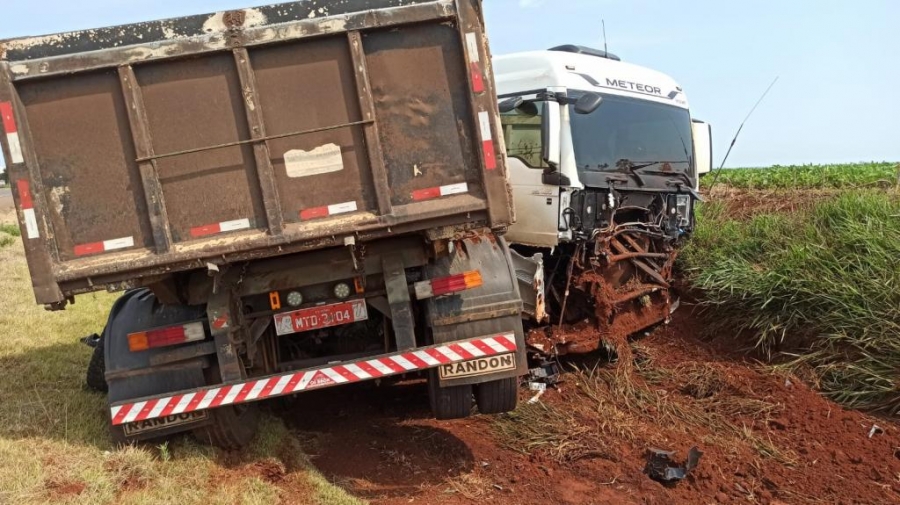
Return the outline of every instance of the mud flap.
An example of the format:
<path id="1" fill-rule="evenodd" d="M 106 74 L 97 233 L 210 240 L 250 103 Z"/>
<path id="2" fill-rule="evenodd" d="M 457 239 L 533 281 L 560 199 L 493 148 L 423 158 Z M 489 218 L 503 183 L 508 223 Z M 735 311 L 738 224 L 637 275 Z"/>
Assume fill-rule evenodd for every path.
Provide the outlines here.
<path id="1" fill-rule="evenodd" d="M 524 376 L 527 372 L 527 366 L 521 315 L 522 303 L 509 249 L 503 239 L 489 233 L 454 241 L 449 255 L 436 261 L 425 269 L 427 277 L 432 278 L 459 274 L 474 270 L 480 271 L 484 282 L 481 287 L 461 292 L 457 294 L 429 299 L 426 308 L 426 317 L 435 344 L 443 344 L 491 334 L 514 332 L 517 340 L 517 351 L 508 356 L 484 360 L 477 360 L 448 369 L 441 368 L 437 371 L 442 387 L 483 383 L 513 377 Z"/>
<path id="2" fill-rule="evenodd" d="M 165 353 L 166 349 L 131 352 L 128 347 L 127 335 L 134 332 L 202 319 L 206 313 L 203 307 L 172 306 L 162 306 L 148 289 L 128 291 L 113 306 L 104 332 L 105 348 L 106 378 L 109 388 L 108 398 L 110 405 L 123 401 L 206 386 L 203 370 L 209 365 L 203 357 L 165 366 L 152 366 L 151 361 L 155 355 Z M 203 413 L 193 415 L 179 416 L 146 423 L 113 427 L 113 436 L 121 442 L 150 439 L 191 430 L 209 423 L 209 416 Z"/>

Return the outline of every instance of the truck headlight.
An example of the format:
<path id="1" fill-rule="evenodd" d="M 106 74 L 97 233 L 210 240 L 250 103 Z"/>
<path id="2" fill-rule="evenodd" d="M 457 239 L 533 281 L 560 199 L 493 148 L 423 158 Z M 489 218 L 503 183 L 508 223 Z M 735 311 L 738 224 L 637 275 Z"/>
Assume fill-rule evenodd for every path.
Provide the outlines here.
<path id="1" fill-rule="evenodd" d="M 680 218 L 679 223 L 680 226 L 687 226 L 691 223 L 692 199 L 691 195 L 676 195 L 676 209 L 677 214 Z"/>

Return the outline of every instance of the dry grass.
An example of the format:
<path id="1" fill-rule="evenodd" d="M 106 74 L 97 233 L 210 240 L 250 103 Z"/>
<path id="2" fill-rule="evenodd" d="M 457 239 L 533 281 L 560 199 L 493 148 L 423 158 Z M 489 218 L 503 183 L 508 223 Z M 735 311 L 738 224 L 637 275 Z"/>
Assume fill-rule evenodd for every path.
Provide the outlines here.
<path id="1" fill-rule="evenodd" d="M 565 409 L 546 403 L 522 406 L 516 412 L 499 417 L 494 427 L 507 447 L 526 453 L 541 452 L 561 462 L 593 457 L 616 460 L 615 449 L 622 442 L 665 447 L 672 437 L 687 436 L 727 450 L 740 446 L 751 449 L 762 459 L 772 459 L 789 466 L 796 463 L 796 455 L 777 446 L 775 442 L 742 423 L 758 421 L 761 426 L 783 407 L 745 393 L 733 385 L 715 364 L 687 361 L 671 368 L 658 366 L 646 349 L 636 346 L 618 354 L 631 357 L 620 360 L 616 367 L 574 368 L 566 374 L 566 384 L 574 384 L 579 398 L 567 400 Z"/>
<path id="2" fill-rule="evenodd" d="M 241 454 L 224 454 L 182 436 L 162 446 L 112 447 L 107 434 L 104 396 L 87 390 L 83 385 L 90 349 L 78 342 L 79 338 L 100 329 L 115 295 L 99 294 L 83 295 L 66 312 L 50 313 L 35 305 L 20 238 L 15 238 L 12 244 L 0 249 L 0 361 L 5 380 L 0 392 L 0 503 L 178 504 L 245 504 L 296 503 L 355 504 L 360 502 L 326 481 L 306 460 L 296 439 L 277 418 L 265 417 L 259 436 L 251 448 Z M 15 214 L 0 211 L 0 222 L 10 222 Z"/>

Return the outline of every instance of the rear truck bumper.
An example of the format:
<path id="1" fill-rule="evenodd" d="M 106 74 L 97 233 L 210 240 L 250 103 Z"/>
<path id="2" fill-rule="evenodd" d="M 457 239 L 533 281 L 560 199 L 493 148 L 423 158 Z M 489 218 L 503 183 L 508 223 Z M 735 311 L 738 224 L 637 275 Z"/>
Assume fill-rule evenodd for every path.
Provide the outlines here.
<path id="1" fill-rule="evenodd" d="M 364 359 L 280 374 L 114 403 L 109 407 L 112 426 L 124 426 L 127 431 L 141 428 L 141 423 L 152 423 L 175 416 L 188 419 L 192 416 L 202 422 L 202 412 L 220 407 L 243 404 L 338 386 L 445 367 L 447 372 L 478 373 L 480 369 L 513 370 L 502 374 L 491 373 L 492 379 L 515 375 L 526 365 L 519 357 L 524 351 L 522 337 L 513 332 L 507 332 L 435 345 Z"/>

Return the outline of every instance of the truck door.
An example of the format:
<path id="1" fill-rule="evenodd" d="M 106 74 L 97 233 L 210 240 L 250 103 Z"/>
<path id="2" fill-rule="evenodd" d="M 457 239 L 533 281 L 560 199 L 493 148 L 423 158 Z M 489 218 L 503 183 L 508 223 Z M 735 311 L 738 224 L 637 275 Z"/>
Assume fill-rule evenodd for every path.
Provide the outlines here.
<path id="1" fill-rule="evenodd" d="M 543 104 L 539 102 L 528 102 L 522 107 L 501 115 L 501 119 L 507 153 L 510 176 L 517 216 L 517 223 L 510 228 L 507 237 L 513 243 L 544 247 L 555 247 L 558 243 L 561 192 L 559 187 L 543 184 L 542 177 L 545 169 L 549 168 L 542 158 L 541 128 Z"/>

